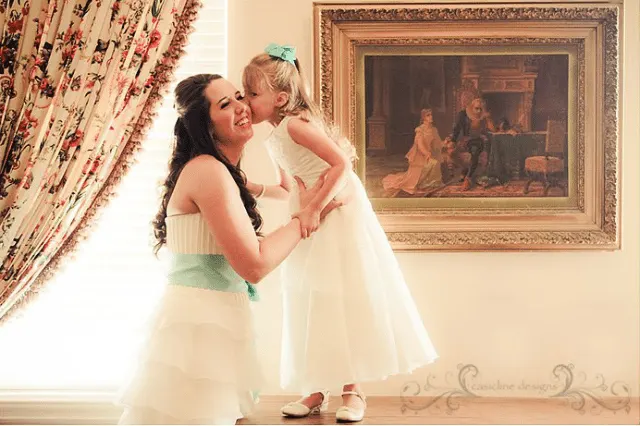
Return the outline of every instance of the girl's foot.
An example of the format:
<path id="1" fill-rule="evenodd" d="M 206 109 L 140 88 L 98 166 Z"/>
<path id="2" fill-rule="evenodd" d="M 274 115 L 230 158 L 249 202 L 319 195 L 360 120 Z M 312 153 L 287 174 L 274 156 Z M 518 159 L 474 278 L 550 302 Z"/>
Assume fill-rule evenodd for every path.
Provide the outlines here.
<path id="1" fill-rule="evenodd" d="M 336 420 L 344 422 L 357 422 L 363 420 L 366 407 L 366 398 L 360 391 L 356 385 L 345 385 L 342 393 L 343 405 L 336 411 Z"/>
<path id="2" fill-rule="evenodd" d="M 327 411 L 329 399 L 329 391 L 324 391 L 322 392 L 317 392 L 293 402 L 286 404 L 281 410 L 282 415 L 290 417 L 305 417 L 311 414 L 318 414 Z"/>

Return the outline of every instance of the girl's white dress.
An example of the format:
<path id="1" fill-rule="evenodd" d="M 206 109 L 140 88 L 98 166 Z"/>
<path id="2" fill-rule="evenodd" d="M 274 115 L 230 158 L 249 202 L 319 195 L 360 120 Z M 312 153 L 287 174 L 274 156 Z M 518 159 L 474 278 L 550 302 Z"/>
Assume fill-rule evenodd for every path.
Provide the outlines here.
<path id="1" fill-rule="evenodd" d="M 330 213 L 317 231 L 308 239 L 302 241 L 283 264 L 283 324 L 281 370 L 281 385 L 284 389 L 304 394 L 323 389 L 340 389 L 345 384 L 380 380 L 392 375 L 407 373 L 434 360 L 438 357 L 406 284 L 394 254 L 357 175 L 351 171 L 339 189 L 343 189 L 347 179 L 355 188 L 355 195 L 349 203 Z M 287 125 L 291 117 L 286 117 L 274 130 L 267 142 L 268 149 L 278 165 L 292 176 L 299 176 L 309 189 L 329 165 L 308 149 L 295 143 L 288 133 Z M 294 185 L 291 201 L 291 212 L 298 211 L 297 186 Z"/>

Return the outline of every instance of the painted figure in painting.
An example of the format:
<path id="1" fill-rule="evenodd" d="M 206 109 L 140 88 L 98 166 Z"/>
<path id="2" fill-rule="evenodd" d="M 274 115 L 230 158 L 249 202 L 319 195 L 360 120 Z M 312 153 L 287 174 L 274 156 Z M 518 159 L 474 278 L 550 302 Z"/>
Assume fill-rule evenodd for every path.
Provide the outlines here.
<path id="1" fill-rule="evenodd" d="M 407 172 L 388 174 L 382 181 L 386 197 L 394 197 L 402 191 L 414 195 L 424 195 L 429 190 L 442 185 L 442 177 L 440 161 L 442 142 L 437 129 L 433 124 L 432 109 L 421 109 L 422 124 L 415 129 L 414 144 L 406 155 L 409 165 Z"/>
<path id="2" fill-rule="evenodd" d="M 489 133 L 495 130 L 490 118 L 485 112 L 484 103 L 481 98 L 474 98 L 465 109 L 459 112 L 450 138 L 456 145 L 454 152 L 460 152 L 465 151 L 469 153 L 471 157 L 464 177 L 463 190 L 469 190 L 475 182 L 475 173 L 478 167 L 480 156 L 484 149 L 485 144 L 489 143 Z M 453 158 L 451 162 L 456 162 Z"/>

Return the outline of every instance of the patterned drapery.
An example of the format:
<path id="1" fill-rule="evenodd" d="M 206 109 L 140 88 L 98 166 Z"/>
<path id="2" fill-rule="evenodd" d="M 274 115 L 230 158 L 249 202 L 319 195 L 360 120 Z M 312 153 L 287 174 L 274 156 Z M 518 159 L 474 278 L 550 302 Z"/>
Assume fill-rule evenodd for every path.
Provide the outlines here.
<path id="1" fill-rule="evenodd" d="M 0 0 L 0 255 L 0 321 L 30 297 L 56 270 L 61 259 L 72 250 L 108 199 L 131 163 L 172 76 L 200 6 L 199 0 Z"/>

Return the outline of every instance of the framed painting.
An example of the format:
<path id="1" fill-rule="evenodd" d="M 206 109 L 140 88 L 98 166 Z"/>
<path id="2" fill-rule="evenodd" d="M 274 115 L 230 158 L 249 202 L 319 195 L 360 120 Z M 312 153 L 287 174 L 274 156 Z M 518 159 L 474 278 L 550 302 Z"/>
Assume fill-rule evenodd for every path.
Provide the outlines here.
<path id="1" fill-rule="evenodd" d="M 620 248 L 618 163 L 619 137 L 619 45 L 618 22 L 621 5 L 609 4 L 482 6 L 412 4 L 314 4 L 315 94 L 329 120 L 338 125 L 358 150 L 356 170 L 395 250 L 519 250 L 616 249 Z"/>

